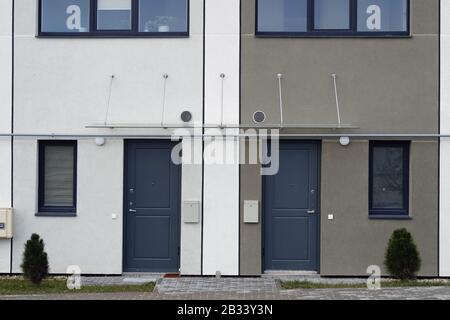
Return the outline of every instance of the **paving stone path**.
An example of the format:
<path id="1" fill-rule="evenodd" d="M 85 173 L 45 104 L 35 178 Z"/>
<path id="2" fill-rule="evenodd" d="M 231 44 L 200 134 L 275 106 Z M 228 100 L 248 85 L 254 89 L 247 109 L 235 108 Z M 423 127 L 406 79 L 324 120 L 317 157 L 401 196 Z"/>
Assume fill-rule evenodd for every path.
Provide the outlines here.
<path id="1" fill-rule="evenodd" d="M 156 288 L 157 291 L 162 294 L 180 294 L 203 293 L 207 292 L 212 293 L 224 293 L 229 292 L 245 294 L 248 293 L 275 293 L 279 291 L 277 283 L 274 279 L 256 278 L 222 278 L 218 279 L 214 278 L 181 278 L 177 279 L 163 279 L 158 282 Z"/>
<path id="2" fill-rule="evenodd" d="M 73 300 L 336 300 L 422 300 L 426 299 L 441 300 L 450 300 L 450 286 L 440 287 L 394 288 L 386 288 L 379 290 L 355 289 L 329 289 L 295 290 L 282 290 L 277 280 L 272 277 L 250 278 L 193 278 L 163 279 L 157 276 L 145 277 L 101 277 L 88 279 L 91 284 L 120 284 L 141 283 L 153 279 L 157 279 L 157 285 L 154 292 L 142 293 L 115 293 L 81 294 L 40 295 L 18 296 L 0 296 L 0 300 L 7 299 L 20 300 L 24 299 L 39 300 L 43 299 L 52 300 L 68 299 Z M 342 281 L 342 279 L 321 279 L 329 282 Z M 351 282 L 363 281 L 355 279 Z"/>
<path id="3" fill-rule="evenodd" d="M 147 293 L 112 293 L 90 294 L 39 295 L 23 296 L 0 296 L 0 300 L 4 299 L 7 300 L 223 300 L 236 300 L 240 301 L 251 300 L 450 300 L 450 287 L 433 287 L 431 288 L 400 288 L 396 289 L 390 288 L 375 291 L 371 291 L 364 289 L 325 289 L 281 291 L 275 293 L 271 292 L 258 292 L 246 293 L 224 292 L 207 292 L 162 294 L 157 292 Z"/>
<path id="4" fill-rule="evenodd" d="M 105 276 L 91 277 L 83 276 L 81 280 L 83 285 L 88 285 L 86 286 L 93 285 L 138 285 L 147 283 L 152 282 L 156 282 L 162 278 L 163 274 L 150 274 L 136 275 L 132 275 L 116 276 Z"/>

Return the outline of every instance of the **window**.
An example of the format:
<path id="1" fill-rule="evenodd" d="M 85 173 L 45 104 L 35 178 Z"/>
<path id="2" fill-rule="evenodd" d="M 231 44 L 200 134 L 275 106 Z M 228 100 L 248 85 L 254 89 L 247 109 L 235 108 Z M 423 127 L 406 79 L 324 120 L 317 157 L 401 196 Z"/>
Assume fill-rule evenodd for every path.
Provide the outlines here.
<path id="1" fill-rule="evenodd" d="M 408 0 L 358 0 L 358 32 L 402 32 L 407 31 L 408 4 Z"/>
<path id="2" fill-rule="evenodd" d="M 189 0 L 39 0 L 39 7 L 39 36 L 46 36 L 138 36 L 157 37 L 189 36 L 188 26 L 189 6 Z"/>
<path id="3" fill-rule="evenodd" d="M 317 30 L 346 30 L 350 29 L 350 0 L 315 0 L 314 5 L 314 28 Z"/>
<path id="4" fill-rule="evenodd" d="M 256 35 L 263 36 L 303 36 L 307 37 L 316 36 L 409 36 L 409 0 L 256 0 Z"/>
<path id="5" fill-rule="evenodd" d="M 158 33 L 172 32 L 181 33 L 187 31 L 187 25 L 186 12 L 188 11 L 187 6 L 187 1 L 173 0 L 139 0 L 139 32 L 152 33 Z"/>
<path id="6" fill-rule="evenodd" d="M 258 0 L 258 30 L 261 32 L 307 32 L 307 0 L 286 0 L 282 1 L 266 0 Z"/>
<path id="7" fill-rule="evenodd" d="M 369 214 L 372 216 L 408 216 L 409 190 L 409 142 L 370 142 L 369 187 Z"/>
<path id="8" fill-rule="evenodd" d="M 76 211 L 76 174 L 77 152 L 77 141 L 39 141 L 39 178 L 38 203 L 39 211 L 38 215 L 74 215 Z"/>
<path id="9" fill-rule="evenodd" d="M 90 31 L 90 22 L 89 18 L 90 14 L 90 0 L 41 0 L 41 32 L 82 33 Z"/>
<path id="10" fill-rule="evenodd" d="M 97 5 L 97 30 L 131 30 L 132 26 L 131 18 L 132 6 L 132 0 L 98 0 Z"/>

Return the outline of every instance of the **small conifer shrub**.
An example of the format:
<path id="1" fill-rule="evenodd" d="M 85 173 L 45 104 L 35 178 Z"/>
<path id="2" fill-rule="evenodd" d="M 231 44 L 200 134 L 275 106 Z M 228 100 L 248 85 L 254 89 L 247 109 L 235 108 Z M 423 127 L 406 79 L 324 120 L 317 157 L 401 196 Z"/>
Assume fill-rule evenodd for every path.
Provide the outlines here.
<path id="1" fill-rule="evenodd" d="M 384 263 L 388 272 L 394 277 L 403 280 L 408 280 L 415 279 L 418 271 L 420 270 L 421 262 L 420 256 L 416 245 L 410 232 L 403 228 L 394 231 L 389 241 L 385 254 L 385 259 Z"/>
<path id="2" fill-rule="evenodd" d="M 45 251 L 45 245 L 43 240 L 36 234 L 32 234 L 31 238 L 26 242 L 23 254 L 23 258 L 21 266 L 25 278 L 26 278 L 36 285 L 40 285 L 43 279 L 47 277 L 49 270 L 49 266 L 47 254 Z"/>

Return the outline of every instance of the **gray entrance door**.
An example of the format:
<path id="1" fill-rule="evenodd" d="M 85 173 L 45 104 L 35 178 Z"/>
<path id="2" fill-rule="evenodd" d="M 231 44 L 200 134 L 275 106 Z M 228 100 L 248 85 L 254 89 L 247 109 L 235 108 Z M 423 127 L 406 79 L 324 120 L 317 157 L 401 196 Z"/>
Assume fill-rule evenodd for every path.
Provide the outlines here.
<path id="1" fill-rule="evenodd" d="M 180 166 L 175 165 L 171 160 L 171 153 L 174 143 L 166 141 L 131 141 L 126 144 L 125 198 L 124 255 L 124 271 L 133 272 L 175 272 L 179 270 L 180 208 Z"/>
<path id="2" fill-rule="evenodd" d="M 317 143 L 309 142 L 286 141 L 280 143 L 280 166 L 279 173 L 274 176 L 264 176 L 264 264 L 265 270 L 309 270 L 314 271 L 318 270 L 318 239 L 319 233 L 318 178 L 319 147 Z"/>

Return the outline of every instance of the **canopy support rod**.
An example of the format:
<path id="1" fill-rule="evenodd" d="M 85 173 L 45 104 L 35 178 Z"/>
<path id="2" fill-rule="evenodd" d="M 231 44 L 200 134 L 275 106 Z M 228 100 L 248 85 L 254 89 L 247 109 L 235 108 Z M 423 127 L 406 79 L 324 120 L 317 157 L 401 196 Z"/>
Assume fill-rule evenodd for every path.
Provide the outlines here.
<path id="1" fill-rule="evenodd" d="M 221 82 L 221 113 L 220 128 L 223 128 L 224 126 L 224 82 L 226 75 L 223 73 L 220 74 Z"/>
<path id="2" fill-rule="evenodd" d="M 282 87 L 282 82 L 283 74 L 279 73 L 277 75 L 278 80 L 279 98 L 280 119 L 280 127 L 282 128 L 284 127 L 283 110 L 283 106 Z"/>
<path id="3" fill-rule="evenodd" d="M 115 78 L 115 75 L 111 75 L 110 80 L 109 91 L 107 101 L 107 106 L 105 115 L 105 119 L 104 121 L 105 127 L 108 123 L 108 121 L 109 115 L 110 107 L 112 92 L 113 82 Z"/>
<path id="4" fill-rule="evenodd" d="M 164 74 L 163 75 L 164 82 L 163 85 L 163 92 L 162 109 L 161 126 L 162 128 L 166 128 L 165 123 L 165 114 L 166 96 L 167 80 L 169 77 L 170 76 L 166 73 Z"/>
<path id="5" fill-rule="evenodd" d="M 336 104 L 337 118 L 338 122 L 338 126 L 341 127 L 341 120 L 340 109 L 338 93 L 337 88 L 337 76 L 336 74 L 332 74 L 332 76 L 334 87 L 335 98 Z"/>

